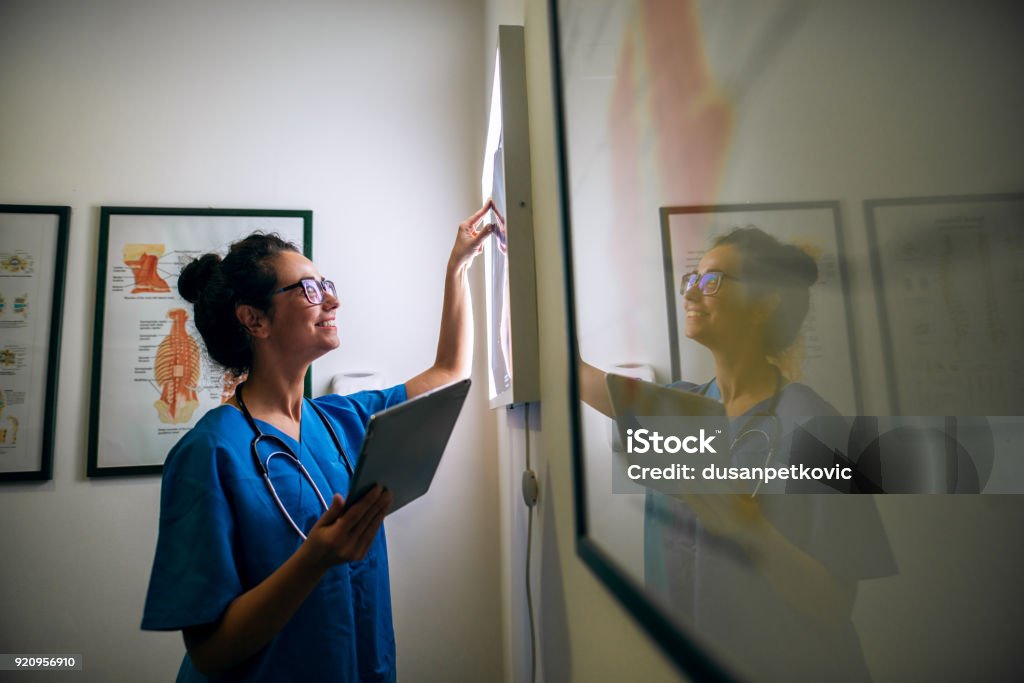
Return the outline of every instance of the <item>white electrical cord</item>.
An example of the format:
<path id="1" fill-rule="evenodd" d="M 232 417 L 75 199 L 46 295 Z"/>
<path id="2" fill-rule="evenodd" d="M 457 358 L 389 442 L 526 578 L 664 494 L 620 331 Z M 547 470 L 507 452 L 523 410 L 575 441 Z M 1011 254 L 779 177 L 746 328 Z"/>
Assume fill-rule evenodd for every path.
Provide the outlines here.
<path id="1" fill-rule="evenodd" d="M 525 574 L 527 603 L 530 629 L 531 673 L 531 682 L 536 683 L 536 640 L 531 583 L 531 571 L 532 532 L 534 509 L 535 505 L 528 505 L 528 526 Z M 532 472 L 530 458 L 530 438 L 529 423 L 530 403 L 524 404 L 525 412 L 524 424 L 525 442 L 525 463 L 527 472 Z"/>

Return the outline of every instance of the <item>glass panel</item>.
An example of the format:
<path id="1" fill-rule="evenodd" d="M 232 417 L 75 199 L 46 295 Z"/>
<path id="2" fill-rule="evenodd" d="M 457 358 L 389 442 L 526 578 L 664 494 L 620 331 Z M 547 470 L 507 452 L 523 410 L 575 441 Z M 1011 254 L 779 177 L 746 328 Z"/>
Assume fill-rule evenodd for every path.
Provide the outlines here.
<path id="1" fill-rule="evenodd" d="M 1024 12 L 1017 3 L 734 1 L 556 0 L 564 146 L 578 367 L 580 472 L 586 505 L 580 532 L 611 561 L 594 560 L 620 593 L 637 598 L 712 657 L 727 674 L 751 680 L 996 679 L 1020 668 L 1021 653 L 1002 633 L 1014 628 L 1024 590 L 1015 578 L 1024 567 L 1020 534 L 1024 505 L 1021 496 L 882 496 L 877 493 L 1024 493 L 1024 424 L 1024 128 L 1018 124 L 1024 107 Z M 677 453 L 676 482 L 629 475 L 666 461 L 638 449 L 659 429 L 678 430 L 678 445 L 702 429 L 680 415 L 708 415 L 696 453 Z M 679 290 L 685 273 L 726 272 L 715 295 Z M 701 464 L 735 469 L 735 479 L 704 476 Z M 606 379 L 609 373 L 638 378 L 650 384 Z"/>

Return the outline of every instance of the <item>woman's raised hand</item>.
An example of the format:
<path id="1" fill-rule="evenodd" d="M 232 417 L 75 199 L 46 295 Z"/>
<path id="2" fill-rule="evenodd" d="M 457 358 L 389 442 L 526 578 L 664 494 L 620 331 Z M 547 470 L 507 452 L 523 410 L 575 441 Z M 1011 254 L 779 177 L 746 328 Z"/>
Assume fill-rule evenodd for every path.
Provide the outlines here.
<path id="1" fill-rule="evenodd" d="M 380 526 L 392 503 L 392 494 L 377 485 L 349 508 L 345 510 L 343 497 L 337 493 L 333 496 L 330 506 L 310 531 L 305 543 L 314 562 L 325 567 L 362 559 L 366 554 Z"/>
<path id="2" fill-rule="evenodd" d="M 494 208 L 493 200 L 488 199 L 480 209 L 460 223 L 449 263 L 450 267 L 468 266 L 472 261 L 483 249 L 483 242 L 496 228 L 492 223 L 477 229 L 476 227 L 481 218 L 490 210 Z"/>

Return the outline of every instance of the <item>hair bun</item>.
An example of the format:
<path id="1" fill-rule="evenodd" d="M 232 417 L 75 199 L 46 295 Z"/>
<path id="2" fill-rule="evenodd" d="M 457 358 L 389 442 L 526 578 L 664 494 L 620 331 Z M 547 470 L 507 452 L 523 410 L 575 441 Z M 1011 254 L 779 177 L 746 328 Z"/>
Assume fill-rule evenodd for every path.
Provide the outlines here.
<path id="1" fill-rule="evenodd" d="M 788 245 L 791 250 L 791 267 L 793 276 L 801 283 L 809 287 L 818 280 L 819 270 L 814 258 L 804 250 L 794 245 Z"/>
<path id="2" fill-rule="evenodd" d="M 189 303 L 195 304 L 201 293 L 206 287 L 221 262 L 221 257 L 213 253 L 208 253 L 190 262 L 181 270 L 178 281 L 178 292 Z"/>

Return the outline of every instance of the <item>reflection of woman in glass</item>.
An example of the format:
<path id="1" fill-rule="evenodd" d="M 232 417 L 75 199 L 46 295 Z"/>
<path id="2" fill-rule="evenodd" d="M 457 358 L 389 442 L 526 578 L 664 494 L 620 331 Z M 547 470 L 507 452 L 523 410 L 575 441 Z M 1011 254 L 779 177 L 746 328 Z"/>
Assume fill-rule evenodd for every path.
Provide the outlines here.
<path id="1" fill-rule="evenodd" d="M 827 676 L 829 680 L 863 680 L 869 678 L 851 618 L 857 580 L 893 573 L 891 556 L 871 498 L 857 496 L 809 495 L 690 495 L 674 498 L 651 492 L 645 502 L 645 583 L 673 612 L 740 661 L 740 670 L 768 680 Z M 732 448 L 734 463 L 753 452 L 763 465 L 766 452 L 776 466 L 794 462 L 793 427 L 816 416 L 837 416 L 835 409 L 807 385 L 788 382 L 773 361 L 796 339 L 809 307 L 809 287 L 818 279 L 815 261 L 795 246 L 783 244 L 757 228 L 743 228 L 718 239 L 700 261 L 697 271 L 681 278 L 686 336 L 706 347 L 713 354 L 716 377 L 701 385 L 681 381 L 672 387 L 720 400 L 737 427 Z M 581 395 L 592 407 L 612 415 L 603 372 L 580 362 Z"/>

